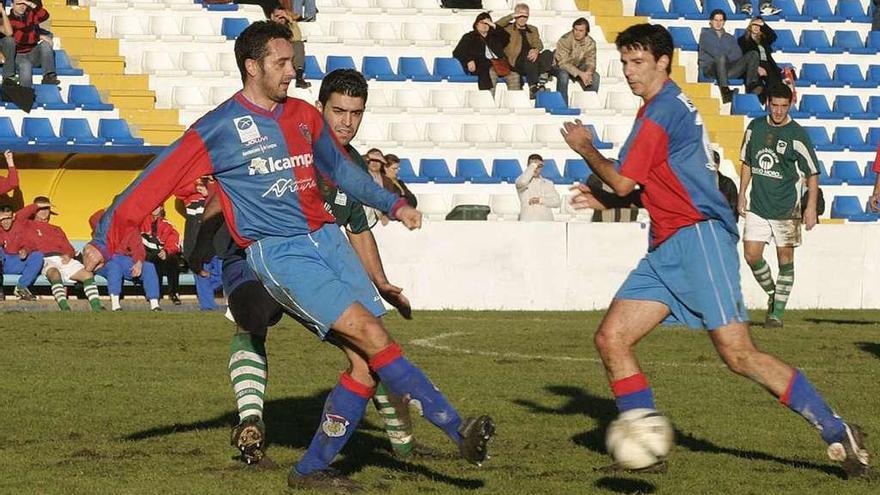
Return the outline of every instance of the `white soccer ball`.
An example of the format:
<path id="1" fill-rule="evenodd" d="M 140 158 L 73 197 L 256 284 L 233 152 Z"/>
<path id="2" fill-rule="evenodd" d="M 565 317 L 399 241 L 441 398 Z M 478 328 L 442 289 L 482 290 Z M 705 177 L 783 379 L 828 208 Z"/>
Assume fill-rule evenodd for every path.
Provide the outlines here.
<path id="1" fill-rule="evenodd" d="M 654 409 L 640 408 L 627 411 L 619 415 L 610 425 L 606 437 L 606 446 L 609 453 L 618 465 L 627 469 L 643 469 L 653 465 L 666 457 L 670 451 L 674 441 L 674 434 L 671 422 L 663 415 Z"/>

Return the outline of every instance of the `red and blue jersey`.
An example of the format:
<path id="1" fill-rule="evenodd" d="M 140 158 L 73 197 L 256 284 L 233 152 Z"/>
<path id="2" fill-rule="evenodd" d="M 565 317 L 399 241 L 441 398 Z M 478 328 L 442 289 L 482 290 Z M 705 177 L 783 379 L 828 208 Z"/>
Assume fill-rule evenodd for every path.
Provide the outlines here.
<path id="1" fill-rule="evenodd" d="M 738 237 L 736 222 L 728 204 L 718 188 L 718 175 L 709 150 L 708 137 L 701 118 L 693 104 L 674 82 L 667 81 L 659 93 L 640 108 L 632 132 L 621 150 L 619 158 L 619 172 L 638 183 L 643 189 L 642 200 L 651 217 L 651 237 L 650 248 L 654 249 L 680 229 L 705 220 L 714 219 L 721 221 L 725 229 Z"/>
<path id="2" fill-rule="evenodd" d="M 106 255 L 115 251 L 127 231 L 139 227 L 140 221 L 170 196 L 189 192 L 195 180 L 204 175 L 214 175 L 218 185 L 217 192 L 230 233 L 239 246 L 244 247 L 265 237 L 287 237 L 311 233 L 335 218 L 326 210 L 317 179 L 318 173 L 337 184 L 356 200 L 392 214 L 403 204 L 397 196 L 376 185 L 367 173 L 353 165 L 318 111 L 304 101 L 290 98 L 269 111 L 252 104 L 240 92 L 200 119 L 179 139 L 154 159 L 133 183 L 115 199 L 98 226 L 93 243 Z"/>

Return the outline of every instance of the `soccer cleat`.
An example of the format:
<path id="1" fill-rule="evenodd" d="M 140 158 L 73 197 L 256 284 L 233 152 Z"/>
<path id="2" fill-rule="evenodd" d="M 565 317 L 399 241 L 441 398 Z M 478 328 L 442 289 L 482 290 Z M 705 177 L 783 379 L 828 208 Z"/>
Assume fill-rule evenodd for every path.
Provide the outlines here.
<path id="1" fill-rule="evenodd" d="M 293 470 L 289 473 L 287 481 L 290 488 L 297 490 L 310 490 L 323 491 L 342 494 L 363 492 L 362 488 L 359 484 L 332 468 L 327 468 L 323 470 L 316 471 L 306 475 L 302 475 Z"/>
<path id="2" fill-rule="evenodd" d="M 154 307 L 156 308 L 152 308 L 151 311 L 156 312 L 161 312 L 163 311 L 161 307 Z"/>
<path id="3" fill-rule="evenodd" d="M 772 314 L 768 314 L 765 321 L 764 326 L 766 328 L 782 328 L 784 325 L 782 319 Z"/>
<path id="4" fill-rule="evenodd" d="M 489 458 L 488 451 L 488 443 L 495 433 L 495 425 L 492 419 L 488 416 L 483 415 L 477 418 L 466 418 L 459 427 L 458 431 L 462 438 L 459 447 L 459 451 L 462 458 L 475 465 L 479 466 Z"/>
<path id="5" fill-rule="evenodd" d="M 35 301 L 36 297 L 28 288 L 24 287 L 20 287 L 16 286 L 14 289 L 14 293 L 20 300 L 25 301 Z"/>
<path id="6" fill-rule="evenodd" d="M 182 304 L 178 294 L 174 293 L 170 295 L 170 299 L 174 305 L 180 305 Z"/>
<path id="7" fill-rule="evenodd" d="M 845 431 L 844 439 L 840 442 L 836 442 L 829 445 L 827 451 L 829 458 L 834 461 L 841 462 L 848 479 L 859 478 L 866 478 L 870 477 L 869 468 L 869 453 L 866 447 L 865 440 L 866 435 L 858 425 L 852 424 L 844 423 Z"/>
<path id="8" fill-rule="evenodd" d="M 231 433 L 231 445 L 237 448 L 241 454 L 240 459 L 249 465 L 259 463 L 265 456 L 265 426 L 261 419 L 252 416 L 247 418 L 234 427 Z"/>

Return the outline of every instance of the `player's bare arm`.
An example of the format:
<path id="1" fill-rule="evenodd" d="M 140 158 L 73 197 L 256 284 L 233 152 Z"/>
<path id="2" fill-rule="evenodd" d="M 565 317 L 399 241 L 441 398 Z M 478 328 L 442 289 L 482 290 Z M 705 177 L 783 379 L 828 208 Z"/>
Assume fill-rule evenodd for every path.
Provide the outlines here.
<path id="1" fill-rule="evenodd" d="M 738 198 L 738 211 L 741 216 L 745 216 L 748 209 L 748 197 L 747 192 L 751 179 L 751 165 L 745 162 L 742 162 L 740 177 L 740 184 Z"/>
<path id="2" fill-rule="evenodd" d="M 870 207 L 873 212 L 880 212 L 880 194 L 880 175 L 879 173 L 875 182 L 872 194 L 869 201 Z"/>
<path id="3" fill-rule="evenodd" d="M 808 191 L 807 204 L 804 211 L 803 220 L 807 231 L 812 230 L 818 222 L 817 203 L 818 205 L 818 175 L 813 175 L 807 178 L 807 185 Z"/>
<path id="4" fill-rule="evenodd" d="M 636 182 L 629 178 L 624 176 L 617 172 L 614 162 L 604 157 L 594 146 L 592 140 L 592 133 L 585 127 L 579 118 L 572 122 L 565 122 L 560 131 L 570 148 L 582 156 L 593 171 L 607 184 L 611 187 L 618 196 L 625 196 L 633 191 L 636 186 Z"/>

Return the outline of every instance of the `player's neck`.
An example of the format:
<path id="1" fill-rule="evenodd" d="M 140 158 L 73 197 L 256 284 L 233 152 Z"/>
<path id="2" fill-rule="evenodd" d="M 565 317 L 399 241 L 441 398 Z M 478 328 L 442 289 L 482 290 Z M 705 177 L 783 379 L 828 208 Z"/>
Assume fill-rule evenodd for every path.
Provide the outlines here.
<path id="1" fill-rule="evenodd" d="M 651 86 L 651 88 L 642 95 L 643 102 L 646 103 L 655 97 L 663 88 L 666 83 L 669 79 L 665 78 Z"/>
<path id="2" fill-rule="evenodd" d="M 266 96 L 252 86 L 246 84 L 242 91 L 242 95 L 252 104 L 269 112 L 273 111 L 278 102 L 277 102 Z"/>
<path id="3" fill-rule="evenodd" d="M 780 123 L 777 124 L 773 119 L 768 117 L 768 121 L 771 126 L 774 127 L 782 127 L 786 125 L 792 121 L 791 117 L 787 115 L 785 119 Z"/>

